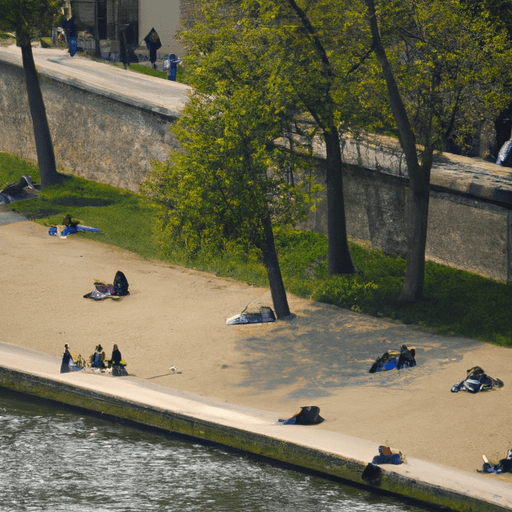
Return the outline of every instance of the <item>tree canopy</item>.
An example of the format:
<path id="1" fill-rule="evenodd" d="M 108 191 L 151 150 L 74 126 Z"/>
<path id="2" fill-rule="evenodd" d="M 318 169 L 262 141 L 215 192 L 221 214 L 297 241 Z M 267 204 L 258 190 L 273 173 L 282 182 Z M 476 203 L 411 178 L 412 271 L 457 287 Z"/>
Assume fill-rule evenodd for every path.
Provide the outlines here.
<path id="1" fill-rule="evenodd" d="M 398 0 L 378 4 L 373 0 L 366 0 L 375 51 L 387 85 L 388 94 L 401 144 L 406 158 L 410 185 L 407 214 L 408 221 L 408 248 L 406 277 L 401 297 L 405 301 L 415 301 L 423 296 L 424 270 L 431 168 L 435 151 L 443 151 L 450 139 L 463 146 L 467 137 L 475 133 L 476 127 L 491 122 L 508 102 L 507 84 L 510 78 L 510 66 L 512 55 L 505 31 L 485 17 L 477 18 L 458 0 L 447 0 L 434 7 L 429 0 L 404 3 Z"/>
<path id="2" fill-rule="evenodd" d="M 64 0 L 0 0 L 0 28 L 3 30 L 9 30 L 16 33 L 16 37 L 17 45 L 30 44 L 31 39 L 40 35 L 51 32 L 51 29 L 56 18 L 61 15 L 61 10 L 64 4 Z"/>
<path id="3" fill-rule="evenodd" d="M 463 0 L 373 1 L 284 0 L 215 0 L 207 4 L 196 2 L 195 22 L 182 30 L 180 37 L 188 51 L 185 61 L 190 82 L 197 92 L 181 126 L 180 141 L 186 150 L 183 156 L 172 155 L 173 165 L 166 167 L 167 178 L 160 174 L 159 188 L 167 193 L 166 226 L 182 230 L 192 214 L 197 231 L 187 230 L 188 247 L 193 251 L 199 241 L 240 233 L 244 222 L 236 221 L 232 204 L 226 209 L 226 187 L 221 208 L 217 205 L 222 221 L 205 229 L 206 205 L 216 204 L 212 197 L 181 188 L 190 180 L 212 191 L 220 181 L 232 188 L 235 175 L 239 186 L 256 183 L 250 175 L 258 176 L 258 194 L 232 190 L 228 197 L 243 197 L 248 228 L 256 229 L 255 219 L 281 222 L 274 203 L 280 195 L 275 193 L 278 155 L 291 155 L 302 144 L 324 143 L 328 207 L 329 269 L 331 273 L 354 272 L 348 249 L 345 219 L 340 138 L 366 130 L 395 134 L 399 138 L 406 157 L 410 183 L 408 208 L 404 215 L 408 222 L 408 268 L 402 298 L 415 301 L 422 296 L 431 165 L 436 151 L 443 151 L 450 142 L 462 147 L 471 143 L 479 129 L 494 118 L 507 101 L 511 53 L 506 31 L 485 14 L 476 18 Z M 284 153 L 280 141 L 287 138 L 299 145 Z M 254 244 L 257 240 L 247 228 L 243 235 Z M 199 217 L 203 218 L 199 237 L 197 230 Z M 271 176 L 262 169 L 274 169 Z M 198 203 L 190 207 L 191 197 Z M 213 129 L 212 141 L 206 138 Z M 173 190 L 182 190 L 177 198 Z"/>
<path id="4" fill-rule="evenodd" d="M 508 88 L 511 53 L 506 31 L 487 15 L 476 17 L 460 0 L 447 0 L 434 7 L 431 1 L 420 1 L 412 3 L 397 1 L 375 3 L 383 43 L 392 66 L 414 131 L 418 149 L 425 159 L 430 150 L 444 151 L 452 140 L 461 148 L 471 140 L 471 136 L 484 122 L 491 123 L 507 103 L 510 92 Z"/>
<path id="5" fill-rule="evenodd" d="M 311 200 L 311 179 L 307 173 L 294 174 L 300 155 L 287 150 L 285 143 L 273 144 L 280 132 L 280 120 L 259 90 L 242 88 L 232 91 L 227 95 L 206 95 L 198 91 L 193 95 L 177 125 L 173 129 L 182 148 L 171 152 L 169 161 L 154 166 L 142 188 L 158 203 L 158 212 L 160 239 L 164 247 L 178 255 L 186 254 L 187 258 L 199 253 L 203 255 L 229 248 L 236 251 L 255 252 L 267 270 L 274 305 L 278 319 L 290 315 L 274 243 L 272 227 L 275 222 L 282 226 L 293 225 L 306 216 Z"/>
<path id="6" fill-rule="evenodd" d="M 338 28 L 333 20 L 327 21 L 329 16 L 342 24 L 353 18 L 364 19 L 364 11 L 349 10 L 345 2 L 330 4 L 324 0 L 309 1 L 307 6 L 293 0 L 282 1 L 266 0 L 260 2 L 219 0 L 208 5 L 197 3 L 196 23 L 181 32 L 181 38 L 188 51 L 186 66 L 191 75 L 191 85 L 204 91 L 214 90 L 221 81 L 227 91 L 242 85 L 262 90 L 281 117 L 283 130 L 300 138 L 306 137 L 311 140 L 318 134 L 323 140 L 326 153 L 326 173 L 329 244 L 328 257 L 330 273 L 350 273 L 356 271 L 351 259 L 347 239 L 339 132 L 342 115 L 349 115 L 349 106 L 343 102 L 350 89 L 350 84 L 355 82 L 354 71 L 368 55 L 371 43 L 368 36 L 365 44 L 360 37 L 354 37 L 357 29 L 353 22 L 350 34 Z"/>

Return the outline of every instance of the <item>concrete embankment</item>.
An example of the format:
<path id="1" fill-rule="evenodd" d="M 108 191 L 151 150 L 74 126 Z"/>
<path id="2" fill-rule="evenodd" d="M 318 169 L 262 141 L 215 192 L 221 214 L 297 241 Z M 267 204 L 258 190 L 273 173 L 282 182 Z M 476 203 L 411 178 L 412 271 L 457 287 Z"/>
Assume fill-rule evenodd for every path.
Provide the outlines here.
<path id="1" fill-rule="evenodd" d="M 313 426 L 281 425 L 274 413 L 234 405 L 152 384 L 148 381 L 131 376 L 121 378 L 81 371 L 64 374 L 59 374 L 60 362 L 58 357 L 0 342 L 0 386 L 114 417 L 188 436 L 207 442 L 211 442 L 341 479 L 380 492 L 396 494 L 436 506 L 465 511 L 495 511 L 512 509 L 512 485 L 482 475 L 470 473 L 410 458 L 402 465 L 381 465 L 382 477 L 376 486 L 368 485 L 361 477 L 364 468 L 378 452 L 375 443 L 324 430 L 318 430 Z"/>

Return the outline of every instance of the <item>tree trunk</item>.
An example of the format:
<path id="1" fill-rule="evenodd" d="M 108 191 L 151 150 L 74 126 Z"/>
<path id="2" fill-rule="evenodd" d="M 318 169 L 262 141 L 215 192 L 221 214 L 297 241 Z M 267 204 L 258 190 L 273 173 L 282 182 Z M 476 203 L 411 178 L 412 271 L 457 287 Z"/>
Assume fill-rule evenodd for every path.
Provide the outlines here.
<path id="1" fill-rule="evenodd" d="M 406 158 L 409 177 L 409 190 L 407 196 L 405 218 L 407 226 L 407 264 L 405 280 L 399 299 L 404 302 L 415 302 L 423 297 L 426 242 L 428 218 L 428 209 L 430 189 L 430 171 L 432 163 L 432 152 L 430 147 L 424 150 L 424 161 L 420 167 L 416 150 L 415 138 L 391 67 L 381 40 L 375 11 L 374 0 L 366 0 L 375 53 L 380 63 L 387 86 L 390 102 L 399 133 L 400 142 Z"/>
<path id="2" fill-rule="evenodd" d="M 329 131 L 324 133 L 324 138 L 326 145 L 326 172 L 327 194 L 328 268 L 330 274 L 348 274 L 356 272 L 356 268 L 353 264 L 348 244 L 345 212 L 342 169 L 342 163 L 339 134 L 335 127 L 331 127 Z"/>
<path id="3" fill-rule="evenodd" d="M 275 312 L 278 319 L 283 318 L 290 315 L 290 312 L 285 289 L 279 264 L 273 234 L 271 220 L 267 217 L 264 221 L 265 239 L 263 255 L 263 262 L 266 269 L 268 278 Z"/>
<path id="4" fill-rule="evenodd" d="M 326 83 L 325 97 L 323 101 L 327 106 L 327 120 L 325 121 L 323 137 L 326 144 L 326 166 L 328 234 L 328 269 L 330 274 L 348 274 L 353 273 L 357 270 L 352 261 L 348 244 L 344 201 L 342 171 L 342 163 L 339 133 L 332 119 L 332 114 L 334 102 L 330 93 L 334 72 L 326 50 L 323 45 L 315 28 L 308 17 L 307 11 L 300 8 L 295 0 L 287 0 L 290 6 L 300 19 L 303 27 L 313 42 L 318 56 L 322 65 L 322 76 Z M 315 114 L 310 110 L 317 122 L 323 115 Z"/>
<path id="5" fill-rule="evenodd" d="M 407 263 L 405 279 L 403 287 L 399 296 L 399 301 L 411 303 L 418 301 L 423 297 L 425 266 L 425 257 L 428 217 L 429 195 L 429 189 L 414 191 L 411 186 L 407 192 L 406 208 L 407 230 Z"/>
<path id="6" fill-rule="evenodd" d="M 33 123 L 36 150 L 39 168 L 41 184 L 41 188 L 54 184 L 59 182 L 62 176 L 57 172 L 53 146 L 44 103 L 37 73 L 33 57 L 32 48 L 30 43 L 21 45 L 23 66 L 25 74 L 28 99 L 30 111 Z"/>
<path id="7" fill-rule="evenodd" d="M 94 30 L 95 52 L 95 57 L 100 58 L 101 58 L 101 49 L 99 33 L 99 28 L 98 23 L 99 25 L 98 12 L 98 0 L 94 0 Z"/>

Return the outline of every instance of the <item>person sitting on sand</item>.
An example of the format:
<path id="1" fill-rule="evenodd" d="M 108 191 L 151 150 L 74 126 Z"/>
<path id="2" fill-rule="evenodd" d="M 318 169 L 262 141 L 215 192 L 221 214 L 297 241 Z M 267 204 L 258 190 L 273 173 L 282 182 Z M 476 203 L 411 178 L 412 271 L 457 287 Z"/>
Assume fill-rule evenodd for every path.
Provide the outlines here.
<path id="1" fill-rule="evenodd" d="M 122 358 L 121 353 L 119 349 L 117 344 L 114 344 L 111 359 L 109 362 L 109 368 L 112 366 L 119 366 L 121 362 Z"/>
<path id="2" fill-rule="evenodd" d="M 461 391 L 467 391 L 470 393 L 476 393 L 496 388 L 500 388 L 504 385 L 503 381 L 488 376 L 481 367 L 477 366 L 467 369 L 467 375 L 465 379 L 452 386 L 451 392 L 455 393 Z"/>
<path id="3" fill-rule="evenodd" d="M 377 359 L 373 364 L 369 371 L 371 373 L 390 370 L 395 368 L 400 369 L 412 367 L 416 366 L 415 353 L 415 348 L 408 349 L 406 345 L 402 345 L 400 351 L 393 350 L 389 350 Z"/>
<path id="4" fill-rule="evenodd" d="M 98 345 L 95 349 L 95 351 L 91 359 L 91 367 L 96 368 L 105 368 L 105 353 L 101 345 Z"/>
<path id="5" fill-rule="evenodd" d="M 121 353 L 117 345 L 118 344 L 114 344 L 111 358 L 109 362 L 109 368 L 112 367 L 112 376 L 127 376 L 128 374 L 125 368 L 126 362 L 122 358 Z"/>
<path id="6" fill-rule="evenodd" d="M 81 356 L 74 357 L 72 353 L 69 350 L 69 345 L 65 343 L 65 349 L 62 360 L 60 372 L 63 373 L 82 370 Z"/>

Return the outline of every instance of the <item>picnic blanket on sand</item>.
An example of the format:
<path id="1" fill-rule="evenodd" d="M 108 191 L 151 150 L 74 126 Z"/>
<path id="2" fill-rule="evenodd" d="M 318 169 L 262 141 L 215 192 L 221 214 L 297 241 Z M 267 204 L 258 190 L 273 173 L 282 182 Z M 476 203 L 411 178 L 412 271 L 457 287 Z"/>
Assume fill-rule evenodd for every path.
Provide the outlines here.
<path id="1" fill-rule="evenodd" d="M 95 289 L 89 293 L 85 294 L 83 298 L 90 298 L 96 300 L 101 300 L 107 298 L 118 299 L 122 296 L 130 295 L 128 281 L 124 273 L 118 270 L 115 275 L 114 282 L 111 284 L 98 280 L 94 282 Z"/>

